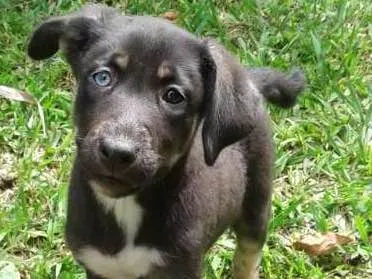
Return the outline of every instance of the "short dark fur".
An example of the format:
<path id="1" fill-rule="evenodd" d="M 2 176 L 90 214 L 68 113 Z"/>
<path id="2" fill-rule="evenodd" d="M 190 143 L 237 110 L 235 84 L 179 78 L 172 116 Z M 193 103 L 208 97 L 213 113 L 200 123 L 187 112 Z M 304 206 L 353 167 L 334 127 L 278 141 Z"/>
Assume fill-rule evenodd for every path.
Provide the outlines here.
<path id="1" fill-rule="evenodd" d="M 104 194 L 119 198 L 133 193 L 144 210 L 144 218 L 134 243 L 156 248 L 167 253 L 165 266 L 155 268 L 145 279 L 201 278 L 203 254 L 228 227 L 233 227 L 238 238 L 262 245 L 265 239 L 271 200 L 271 178 L 272 156 L 271 138 L 261 96 L 282 107 L 292 106 L 304 86 L 303 74 L 296 72 L 289 77 L 270 69 L 246 69 L 214 41 L 201 40 L 165 21 L 149 17 L 122 16 L 112 9 L 100 6 L 89 6 L 74 14 L 50 19 L 36 29 L 29 42 L 28 53 L 34 59 L 45 59 L 62 49 L 78 81 L 78 89 L 75 105 L 75 119 L 78 149 L 70 181 L 66 230 L 67 243 L 74 253 L 86 245 L 94 246 L 104 253 L 115 254 L 125 245 L 125 237 L 112 215 L 104 212 L 88 182 L 94 180 L 106 185 Z M 110 88 L 101 88 L 92 84 L 91 73 L 101 66 L 108 67 L 112 71 L 114 82 Z M 187 103 L 175 106 L 163 102 L 162 95 L 169 84 L 176 84 L 186 95 Z M 158 67 L 164 60 L 175 68 L 173 80 L 161 80 L 156 75 Z M 128 55 L 130 61 L 124 70 L 119 69 L 112 63 L 113 55 Z M 107 155 L 108 151 L 124 149 L 124 153 Z M 101 278 L 88 271 L 88 278 Z"/>

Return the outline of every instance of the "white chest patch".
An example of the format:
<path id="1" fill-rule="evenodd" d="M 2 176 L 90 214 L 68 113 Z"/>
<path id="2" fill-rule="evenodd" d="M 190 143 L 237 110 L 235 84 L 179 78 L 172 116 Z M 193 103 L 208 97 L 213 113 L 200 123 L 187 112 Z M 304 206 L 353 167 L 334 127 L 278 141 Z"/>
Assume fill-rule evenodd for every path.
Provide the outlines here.
<path id="1" fill-rule="evenodd" d="M 136 202 L 135 197 L 131 196 L 117 199 L 108 197 L 95 190 L 96 197 L 106 212 L 112 212 L 118 224 L 122 229 L 126 237 L 126 246 L 115 255 L 102 254 L 99 250 L 91 246 L 86 246 L 79 250 L 76 256 L 87 268 L 96 274 L 109 279 L 135 279 L 140 276 L 146 276 L 153 266 L 160 266 L 164 264 L 163 258 L 161 252 L 154 248 L 149 248 L 145 246 L 134 246 L 134 240 L 142 221 L 143 215 L 143 210 L 140 205 Z M 98 186 L 95 182 L 91 182 L 93 189 Z"/>

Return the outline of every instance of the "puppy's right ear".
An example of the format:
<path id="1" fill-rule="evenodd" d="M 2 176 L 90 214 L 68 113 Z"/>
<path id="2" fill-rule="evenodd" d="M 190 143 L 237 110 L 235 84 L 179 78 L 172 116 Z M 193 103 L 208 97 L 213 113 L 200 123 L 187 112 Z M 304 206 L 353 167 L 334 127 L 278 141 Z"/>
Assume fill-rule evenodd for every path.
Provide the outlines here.
<path id="1" fill-rule="evenodd" d="M 31 37 L 28 44 L 28 53 L 30 57 L 36 60 L 39 60 L 48 58 L 57 52 L 62 46 L 66 56 L 71 61 L 82 51 L 87 49 L 100 35 L 104 19 L 116 12 L 112 9 L 99 5 L 89 5 L 84 7 L 76 13 L 65 16 L 52 18 L 44 22 L 36 28 Z"/>
<path id="2" fill-rule="evenodd" d="M 28 46 L 28 55 L 32 58 L 36 60 L 40 60 L 48 58 L 57 52 L 59 48 L 59 41 L 66 27 L 68 21 L 68 17 L 58 17 L 49 20 L 41 24 L 33 33 L 30 39 Z"/>

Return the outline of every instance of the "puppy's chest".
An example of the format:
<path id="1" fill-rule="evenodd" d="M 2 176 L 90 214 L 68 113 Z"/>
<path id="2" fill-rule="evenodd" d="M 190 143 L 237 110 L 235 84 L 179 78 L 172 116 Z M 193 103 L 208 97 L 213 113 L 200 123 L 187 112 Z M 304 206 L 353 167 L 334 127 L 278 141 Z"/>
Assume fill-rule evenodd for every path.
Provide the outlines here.
<path id="1" fill-rule="evenodd" d="M 112 199 L 97 193 L 97 198 L 104 211 L 113 215 L 118 226 L 122 230 L 125 237 L 125 245 L 116 254 L 107 254 L 103 253 L 94 246 L 84 246 L 78 251 L 76 256 L 84 265 L 88 269 L 94 273 L 108 279 L 135 279 L 148 274 L 153 267 L 162 266 L 164 262 L 162 254 L 159 250 L 142 245 L 135 245 L 134 241 L 137 235 L 143 219 L 143 210 L 140 205 L 136 202 L 134 197 L 129 197 L 117 199 Z M 108 234 L 104 237 L 110 237 Z"/>

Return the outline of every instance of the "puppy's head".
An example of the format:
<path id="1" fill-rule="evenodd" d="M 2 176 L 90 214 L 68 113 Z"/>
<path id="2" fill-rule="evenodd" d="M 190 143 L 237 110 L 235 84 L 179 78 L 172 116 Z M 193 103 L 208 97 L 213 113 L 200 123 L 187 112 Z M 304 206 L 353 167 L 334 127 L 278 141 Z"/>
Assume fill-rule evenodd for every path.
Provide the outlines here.
<path id="1" fill-rule="evenodd" d="M 151 180 L 166 174 L 180 159 L 185 157 L 192 143 L 200 122 L 204 119 L 203 128 L 203 140 L 206 163 L 212 165 L 222 149 L 245 136 L 251 128 L 255 114 L 258 97 L 254 89 L 243 77 L 243 71 L 232 58 L 215 44 L 202 41 L 169 23 L 156 18 L 121 16 L 112 9 L 99 6 L 87 6 L 77 13 L 68 16 L 53 18 L 41 24 L 32 35 L 28 47 L 28 54 L 35 59 L 44 59 L 50 57 L 61 48 L 70 64 L 78 82 L 78 91 L 75 104 L 75 121 L 77 129 L 78 159 L 92 185 L 105 194 L 113 196 L 127 195 L 141 188 Z"/>

